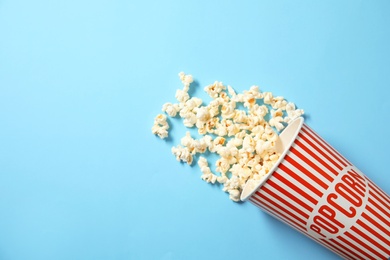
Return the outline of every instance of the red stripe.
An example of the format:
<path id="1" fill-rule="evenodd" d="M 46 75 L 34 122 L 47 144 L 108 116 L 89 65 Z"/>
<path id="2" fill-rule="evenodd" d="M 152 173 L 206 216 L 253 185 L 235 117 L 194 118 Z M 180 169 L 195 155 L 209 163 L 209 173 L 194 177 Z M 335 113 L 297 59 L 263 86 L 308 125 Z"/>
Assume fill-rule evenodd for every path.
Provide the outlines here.
<path id="1" fill-rule="evenodd" d="M 306 187 L 318 196 L 321 197 L 322 197 L 323 193 L 317 189 L 308 182 L 291 170 L 286 166 L 284 164 L 280 164 L 279 166 L 279 170 L 280 169 L 292 177 L 300 183 Z M 286 155 L 285 158 L 286 161 L 293 165 L 297 168 L 301 167 L 298 163 L 293 160 L 290 156 Z"/>
<path id="2" fill-rule="evenodd" d="M 390 250 L 385 248 L 371 237 L 369 236 L 365 233 L 361 231 L 361 230 L 354 226 L 352 226 L 351 229 L 352 230 L 368 241 L 375 246 L 387 254 L 390 254 Z"/>
<path id="3" fill-rule="evenodd" d="M 390 211 L 390 206 L 387 204 L 381 199 L 375 194 L 377 193 L 375 193 L 371 190 L 370 189 L 369 194 L 373 197 L 381 204 L 386 208 L 388 209 L 387 213 L 388 212 Z"/>
<path id="4" fill-rule="evenodd" d="M 293 183 L 288 180 L 282 176 L 282 175 L 275 171 L 272 176 L 280 181 L 292 189 L 303 197 L 305 198 L 315 205 L 319 202 L 316 200 L 311 196 L 305 192 Z"/>
<path id="5" fill-rule="evenodd" d="M 311 146 L 319 153 L 329 161 L 336 167 L 340 170 L 344 168 L 338 164 L 331 158 L 325 153 L 317 146 L 304 135 L 301 133 L 299 133 L 298 136 L 302 138 L 304 140 Z M 336 175 L 338 175 L 338 172 L 336 172 Z M 307 134 L 306 131 L 305 134 Z"/>
<path id="6" fill-rule="evenodd" d="M 384 233 L 389 236 L 390 236 L 390 231 L 386 229 L 385 228 L 382 224 L 380 224 L 368 215 L 367 214 L 363 212 L 362 214 L 362 218 L 363 217 L 376 227 L 382 231 Z M 367 207 L 368 209 L 368 206 Z"/>
<path id="7" fill-rule="evenodd" d="M 337 171 L 336 171 L 331 167 L 324 161 L 318 156 L 310 149 L 298 139 L 295 140 L 295 144 L 296 144 L 307 153 L 322 165 L 324 166 L 331 172 L 335 175 L 338 175 Z M 318 165 L 313 163 L 312 161 L 307 158 L 305 158 L 305 162 L 312 166 L 313 170 L 314 169 L 322 175 L 329 181 L 332 182 L 333 180 L 332 176 L 331 176 L 321 169 Z"/>
<path id="8" fill-rule="evenodd" d="M 361 248 L 363 247 L 369 251 L 371 253 L 367 256 L 371 256 L 372 258 L 372 254 L 374 254 L 382 258 L 384 256 L 376 250 L 368 245 L 368 244 L 364 242 L 360 239 L 351 233 L 347 231 L 347 232 L 343 233 L 354 241 L 354 242 L 359 244 L 359 246 L 357 247 Z M 376 257 L 375 259 L 377 259 Z"/>
<path id="9" fill-rule="evenodd" d="M 285 158 L 285 159 L 293 165 L 303 173 L 309 177 L 325 189 L 329 188 L 328 187 L 328 185 L 326 184 L 316 176 L 306 169 L 301 165 L 292 159 L 290 156 L 286 155 Z M 313 169 L 314 167 L 319 168 L 318 167 L 314 165 L 313 167 L 313 162 L 308 161 L 308 159 L 303 156 L 300 152 L 293 147 L 292 148 L 291 146 L 290 151 L 297 156 L 306 163 L 310 165 Z"/>
<path id="10" fill-rule="evenodd" d="M 374 205 L 378 210 L 376 210 L 375 211 L 377 214 L 379 209 L 384 215 L 385 215 L 390 219 L 390 214 L 389 212 L 385 210 L 381 207 L 373 200 L 369 197 L 368 199 L 368 203 L 369 202 Z M 387 220 L 381 215 L 380 216 L 379 213 L 377 217 L 381 219 L 386 225 L 390 226 L 390 220 Z M 368 205 L 367 208 L 369 207 Z M 378 217 L 379 216 L 381 217 Z"/>
<path id="11" fill-rule="evenodd" d="M 357 254 L 355 250 L 350 249 L 344 245 L 334 239 L 330 239 L 331 242 L 339 246 L 351 254 L 355 256 L 353 259 L 365 260 L 367 259 L 363 258 L 358 254 Z"/>
<path id="12" fill-rule="evenodd" d="M 360 246 L 355 246 L 357 245 L 353 244 L 344 238 L 345 237 L 339 236 L 338 239 L 342 241 L 344 243 L 355 249 L 355 251 L 359 252 L 364 255 L 370 259 L 375 260 L 379 260 L 374 258 L 372 256 L 365 252 L 366 251 L 361 250 Z M 347 235 L 348 235 L 348 232 L 343 233 Z M 356 241 L 355 239 L 352 240 Z"/>
<path id="13" fill-rule="evenodd" d="M 263 199 L 270 203 L 281 210 L 285 212 L 298 221 L 305 225 L 307 224 L 306 220 L 302 219 L 293 212 L 289 211 L 285 205 L 282 205 L 273 201 L 266 196 L 262 193 L 255 193 L 258 195 Z M 270 195 L 274 194 L 277 196 L 273 198 L 279 199 L 280 197 L 271 191 L 270 191 L 264 187 L 261 189 L 266 192 L 269 192 Z M 263 189 L 265 188 L 266 190 Z M 307 217 L 306 218 L 307 220 Z"/>
<path id="14" fill-rule="evenodd" d="M 340 159 L 341 159 L 345 162 L 346 162 L 347 165 L 352 165 L 349 161 L 336 150 L 330 145 L 322 138 L 313 130 L 308 126 L 304 124 L 304 128 L 311 132 L 314 135 L 320 140 L 327 145 L 329 149 L 331 149 L 334 153 L 338 155 Z"/>
<path id="15" fill-rule="evenodd" d="M 369 182 L 369 184 L 370 188 L 376 191 L 378 195 L 382 198 L 388 203 L 390 204 L 390 197 L 374 183 L 370 180 L 371 179 L 366 178 Z"/>
<path id="16" fill-rule="evenodd" d="M 288 192 L 288 191 L 284 189 L 276 183 L 270 179 L 267 182 L 270 186 L 274 188 L 278 191 L 283 194 L 290 199 L 298 204 L 310 212 L 312 212 L 313 208 L 308 205 L 292 194 Z M 307 219 L 309 216 L 310 215 L 307 215 Z"/>
<path id="17" fill-rule="evenodd" d="M 347 254 L 347 249 L 343 248 L 343 249 L 338 248 L 341 246 L 337 247 L 335 243 L 333 244 L 326 240 L 320 240 L 329 247 L 332 247 L 336 249 L 340 252 L 346 256 L 351 260 L 355 260 L 357 258 L 353 256 L 351 256 L 348 252 Z"/>

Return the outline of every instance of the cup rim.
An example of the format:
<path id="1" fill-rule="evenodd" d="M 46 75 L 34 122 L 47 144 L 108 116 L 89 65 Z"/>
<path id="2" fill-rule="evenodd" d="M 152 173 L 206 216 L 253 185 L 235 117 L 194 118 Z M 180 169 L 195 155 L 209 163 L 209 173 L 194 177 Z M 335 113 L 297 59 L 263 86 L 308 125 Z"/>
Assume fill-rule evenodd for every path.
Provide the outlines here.
<path id="1" fill-rule="evenodd" d="M 268 174 L 266 174 L 256 186 L 250 191 L 245 192 L 245 187 L 246 189 L 247 185 L 244 186 L 240 198 L 241 201 L 245 201 L 251 197 L 272 175 L 273 173 L 279 165 L 284 159 L 284 158 L 289 151 L 292 145 L 296 139 L 302 127 L 304 122 L 304 118 L 301 116 L 297 118 L 296 118 L 289 123 L 289 124 L 283 131 L 280 135 L 280 138 L 286 133 L 289 128 L 295 127 L 296 128 L 292 135 L 291 139 L 289 140 L 288 141 L 283 152 L 282 153 L 279 158 L 270 170 Z"/>

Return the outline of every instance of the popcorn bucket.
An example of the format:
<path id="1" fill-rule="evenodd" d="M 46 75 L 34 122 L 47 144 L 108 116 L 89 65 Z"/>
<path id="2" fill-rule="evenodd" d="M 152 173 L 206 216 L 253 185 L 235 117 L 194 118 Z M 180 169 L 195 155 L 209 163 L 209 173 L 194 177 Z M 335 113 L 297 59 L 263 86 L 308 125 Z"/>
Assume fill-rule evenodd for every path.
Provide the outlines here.
<path id="1" fill-rule="evenodd" d="M 279 145 L 283 151 L 279 160 L 264 179 L 256 187 L 245 186 L 241 196 L 241 200 L 248 200 L 255 205 L 336 253 L 345 259 L 377 260 L 381 259 L 386 260 L 390 258 L 390 197 L 304 123 L 302 118 L 296 118 L 280 135 Z"/>

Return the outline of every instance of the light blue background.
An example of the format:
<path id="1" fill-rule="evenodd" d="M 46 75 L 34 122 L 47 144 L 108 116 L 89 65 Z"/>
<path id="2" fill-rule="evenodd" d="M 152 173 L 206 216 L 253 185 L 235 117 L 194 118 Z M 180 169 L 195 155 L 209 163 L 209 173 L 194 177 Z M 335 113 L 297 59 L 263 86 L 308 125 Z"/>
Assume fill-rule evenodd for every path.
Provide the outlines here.
<path id="1" fill-rule="evenodd" d="M 182 87 L 176 73 L 182 71 L 192 74 L 200 85 L 194 94 L 205 98 L 201 87 L 219 80 L 241 92 L 254 84 L 294 102 L 307 113 L 306 122 L 375 182 L 390 194 L 390 181 L 387 168 L 389 160 L 390 58 L 390 1 L 216 1 L 34 0 L 0 0 L 0 260 L 87 259 L 270 259 L 331 260 L 339 257 L 248 203 L 238 204 L 230 201 L 227 194 L 201 180 L 198 166 L 189 167 L 177 162 L 169 149 L 179 143 L 186 129 L 174 120 L 171 142 L 161 141 L 150 133 L 153 120 L 164 102 L 173 101 L 176 89 Z"/>

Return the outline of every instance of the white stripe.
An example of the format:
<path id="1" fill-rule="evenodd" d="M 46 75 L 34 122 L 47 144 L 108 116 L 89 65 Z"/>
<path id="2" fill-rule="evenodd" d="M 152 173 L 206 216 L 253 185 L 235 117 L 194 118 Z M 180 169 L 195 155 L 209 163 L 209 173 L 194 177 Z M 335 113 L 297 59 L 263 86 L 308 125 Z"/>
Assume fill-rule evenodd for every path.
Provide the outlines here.
<path id="1" fill-rule="evenodd" d="M 307 138 L 310 141 L 320 150 L 331 159 L 335 162 L 333 163 L 331 161 L 324 156 L 319 153 L 317 154 L 322 157 L 320 158 L 322 159 L 337 172 L 340 172 L 344 167 L 334 156 L 321 147 L 317 141 L 313 139 L 308 135 L 306 133 L 302 132 L 301 134 Z M 309 145 L 305 140 L 301 139 L 303 143 L 304 141 L 309 147 Z M 338 167 L 334 164 L 335 163 L 340 166 L 341 169 L 336 168 Z"/>
<path id="2" fill-rule="evenodd" d="M 363 259 L 367 260 L 367 256 L 366 256 L 350 246 L 339 239 L 340 238 L 336 238 L 333 240 L 335 240 L 347 248 L 351 251 L 358 255 Z M 344 239 L 348 241 L 354 245 L 356 245 L 360 250 L 361 246 L 358 244 L 354 243 L 354 241 L 351 241 L 349 238 L 344 235 L 345 236 L 342 236 Z M 364 251 L 366 250 L 361 249 Z"/>
<path id="3" fill-rule="evenodd" d="M 297 144 L 295 148 L 305 157 L 310 158 L 310 162 L 311 161 L 319 168 L 328 175 L 334 179 L 335 175 L 330 171 L 321 163 L 314 158 L 305 151 L 299 146 Z M 322 175 L 318 172 L 312 168 L 307 164 L 306 165 L 312 169 L 313 169 L 312 172 L 315 173 L 318 178 L 319 178 L 328 185 L 329 185 L 333 182 L 327 179 Z M 324 160 L 326 158 L 324 158 L 309 145 L 302 139 L 300 138 L 296 138 L 300 141 L 301 141 L 304 146 L 309 147 L 312 152 L 319 157 Z"/>
<path id="4" fill-rule="evenodd" d="M 340 159 L 344 164 L 349 165 L 351 164 L 345 159 L 347 158 L 342 157 L 342 155 L 337 154 L 334 150 L 337 150 L 328 143 L 324 140 L 321 140 L 321 138 L 316 137 L 319 136 L 314 130 L 305 125 L 305 130 L 307 131 L 316 138 L 317 141 L 318 139 L 317 143 L 321 143 L 322 144 L 335 155 L 331 157 L 335 157 L 339 159 Z M 317 136 L 312 133 L 313 132 L 314 132 L 318 135 Z M 338 159 L 337 162 L 339 162 L 340 163 Z M 333 151 L 332 149 L 333 148 Z"/>
<path id="5" fill-rule="evenodd" d="M 284 161 L 283 164 L 284 165 L 288 168 L 295 173 L 297 173 L 300 177 L 306 181 L 322 193 L 325 193 L 326 189 L 325 189 L 316 182 L 313 180 L 308 176 L 305 174 L 299 172 L 301 171 L 287 161 Z M 293 154 L 291 154 L 290 157 L 299 164 L 304 164 L 300 159 Z M 302 165 L 306 168 L 307 170 L 306 165 Z M 317 194 L 316 197 L 317 198 L 318 198 Z M 310 169 L 309 167 L 308 171 Z M 307 187 L 306 189 L 308 189 Z"/>
<path id="6" fill-rule="evenodd" d="M 375 251 L 379 253 L 380 254 L 376 256 L 382 257 L 387 254 L 379 248 L 377 247 L 369 241 L 367 240 L 363 237 L 359 235 L 359 234 L 352 230 L 350 230 L 349 233 L 350 233 L 358 239 L 362 241 L 363 244 L 371 248 Z M 369 236 L 370 236 L 371 233 L 365 232 L 364 233 Z M 370 254 L 375 255 L 377 255 L 373 252 Z M 362 231 L 363 231 L 360 227 L 359 229 Z M 375 237 L 374 238 L 373 236 L 374 240 L 376 240 Z M 362 247 L 361 245 L 360 247 Z"/>
<path id="7" fill-rule="evenodd" d="M 286 179 L 291 182 L 306 193 L 311 197 L 315 199 L 317 201 L 321 198 L 313 192 L 304 185 L 303 184 L 299 182 L 290 175 L 287 173 L 286 173 L 280 169 L 276 170 L 276 171 L 280 173 L 284 173 L 282 176 Z M 288 168 L 290 168 L 291 169 L 289 164 Z M 287 166 L 287 165 L 285 162 L 284 164 Z"/>
<path id="8" fill-rule="evenodd" d="M 275 193 L 283 199 L 291 204 L 302 211 L 308 215 L 312 214 L 311 213 L 311 212 L 300 205 L 296 202 L 291 199 L 287 196 L 283 194 L 273 187 L 268 184 L 265 184 L 266 187 L 270 190 Z M 281 201 L 280 201 L 277 203 L 285 205 L 286 209 L 290 207 L 288 206 Z M 276 185 L 280 186 L 280 181 L 276 180 L 277 181 L 274 181 Z M 300 216 L 302 215 L 297 212 L 296 211 L 296 215 Z M 307 222 L 307 218 L 306 220 L 304 216 L 301 217 Z M 291 209 L 291 210 L 295 212 L 294 209 Z"/>

